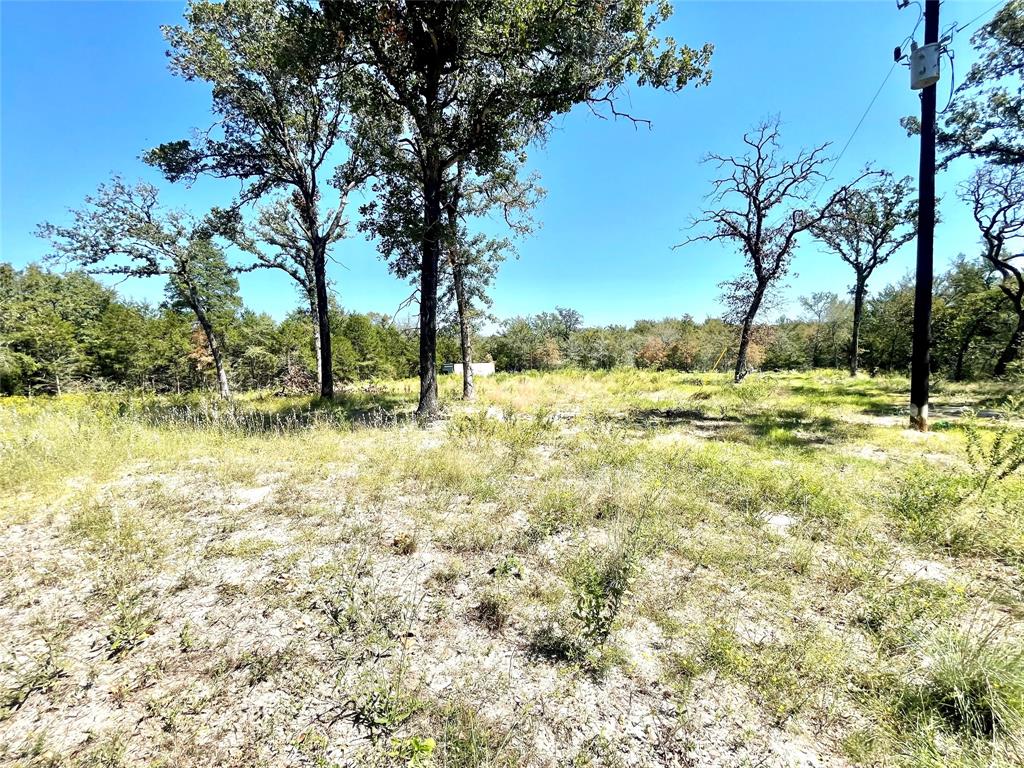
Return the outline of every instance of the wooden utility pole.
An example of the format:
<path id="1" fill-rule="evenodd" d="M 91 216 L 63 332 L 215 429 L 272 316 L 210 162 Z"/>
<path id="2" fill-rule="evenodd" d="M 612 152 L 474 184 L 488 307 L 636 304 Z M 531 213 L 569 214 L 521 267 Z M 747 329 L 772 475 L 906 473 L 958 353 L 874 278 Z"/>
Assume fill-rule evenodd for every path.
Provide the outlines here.
<path id="1" fill-rule="evenodd" d="M 921 115 L 919 181 L 919 201 L 916 270 L 910 401 L 910 426 L 921 431 L 928 431 L 928 414 L 930 359 L 930 335 L 933 281 L 933 250 L 935 215 L 935 151 L 936 85 L 934 82 L 921 90 Z M 924 46 L 938 45 L 940 0 L 926 0 L 924 11 Z M 935 52 L 935 63 L 937 75 L 938 52 Z M 911 67 L 918 66 L 912 54 Z"/>

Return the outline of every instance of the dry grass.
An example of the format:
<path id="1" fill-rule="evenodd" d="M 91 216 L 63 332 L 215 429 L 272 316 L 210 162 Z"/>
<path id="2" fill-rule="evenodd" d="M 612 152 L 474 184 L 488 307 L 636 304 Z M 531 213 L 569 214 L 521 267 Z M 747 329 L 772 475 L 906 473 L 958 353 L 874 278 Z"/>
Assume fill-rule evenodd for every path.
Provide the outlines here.
<path id="1" fill-rule="evenodd" d="M 456 381 L 445 380 L 446 419 L 425 427 L 412 420 L 413 383 L 395 381 L 324 404 L 295 398 L 245 397 L 228 408 L 202 400 L 106 396 L 2 401 L 0 412 L 0 761 L 14 765 L 610 766 L 629 765 L 1017 765 L 1024 751 L 1024 662 L 1021 657 L 1024 572 L 1024 484 L 1019 471 L 990 484 L 967 460 L 968 439 L 992 446 L 998 423 L 982 416 L 975 434 L 963 428 L 964 407 L 994 411 L 1008 393 L 997 385 L 940 388 L 935 399 L 944 419 L 927 437 L 903 429 L 903 380 L 847 378 L 830 372 L 752 377 L 738 387 L 715 375 L 617 371 L 503 376 L 479 380 L 480 402 L 459 404 Z"/>

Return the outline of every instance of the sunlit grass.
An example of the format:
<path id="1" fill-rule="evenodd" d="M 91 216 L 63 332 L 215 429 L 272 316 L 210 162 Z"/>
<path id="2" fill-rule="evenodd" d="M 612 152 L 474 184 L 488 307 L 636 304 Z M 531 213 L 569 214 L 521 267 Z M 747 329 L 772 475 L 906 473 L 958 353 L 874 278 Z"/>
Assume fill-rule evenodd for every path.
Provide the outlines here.
<path id="1" fill-rule="evenodd" d="M 567 371 L 479 378 L 477 403 L 461 403 L 457 377 L 442 377 L 443 420 L 425 425 L 415 421 L 416 382 L 408 380 L 348 388 L 333 402 L 252 392 L 228 404 L 200 396 L 158 397 L 114 393 L 0 401 L 0 513 L 12 556 L 0 564 L 0 597 L 25 614 L 0 615 L 7 659 L 0 668 L 0 718 L 16 722 L 43 700 L 57 719 L 40 736 L 60 754 L 63 713 L 87 678 L 136 718 L 152 718 L 188 748 L 207 719 L 233 723 L 251 690 L 287 690 L 291 702 L 273 713 L 302 737 L 301 748 L 269 733 L 240 746 L 238 764 L 298 752 L 323 761 L 342 736 L 291 718 L 303 708 L 343 714 L 370 759 L 409 759 L 433 739 L 433 755 L 454 766 L 470 753 L 498 762 L 532 764 L 538 746 L 527 736 L 551 725 L 537 708 L 506 709 L 508 701 L 552 700 L 574 727 L 607 714 L 585 704 L 609 696 L 643 696 L 657 683 L 677 701 L 679 729 L 703 697 L 726 695 L 746 707 L 755 734 L 816 733 L 823 762 L 844 759 L 883 765 L 1011 765 L 1022 738 L 1019 648 L 1024 556 L 1024 481 L 1018 471 L 981 489 L 967 457 L 963 410 L 1002 405 L 1011 388 L 998 384 L 937 386 L 935 408 L 950 412 L 928 436 L 904 429 L 905 380 L 895 377 L 850 379 L 841 372 L 753 375 L 736 387 L 726 375 L 618 370 L 602 372 Z M 139 734 L 122 725 L 90 743 L 90 759 L 129 762 Z M 204 680 L 206 703 L 192 711 L 173 696 L 154 697 L 146 687 L 177 675 Z M 423 682 L 451 662 L 453 646 L 466 660 L 455 687 L 436 692 Z M 62 650 L 69 639 L 92 647 L 89 666 Z M 982 446 L 994 444 L 997 421 L 978 418 Z M 494 657 L 513 659 L 516 671 L 485 677 Z M 48 612 L 58 599 L 72 622 L 54 622 Z M 266 645 L 270 626 L 284 635 L 279 647 Z M 587 750 L 557 754 L 566 765 Z"/>

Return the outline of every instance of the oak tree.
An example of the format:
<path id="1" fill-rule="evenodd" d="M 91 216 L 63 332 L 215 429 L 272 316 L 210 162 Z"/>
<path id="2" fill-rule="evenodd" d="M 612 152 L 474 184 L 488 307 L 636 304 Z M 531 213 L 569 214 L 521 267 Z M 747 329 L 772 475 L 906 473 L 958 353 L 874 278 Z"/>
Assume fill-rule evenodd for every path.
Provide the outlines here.
<path id="1" fill-rule="evenodd" d="M 183 211 L 165 209 L 160 206 L 156 188 L 143 182 L 133 186 L 116 177 L 108 184 L 101 185 L 95 195 L 86 196 L 85 207 L 72 211 L 72 223 L 68 225 L 42 224 L 37 230 L 38 235 L 50 241 L 55 252 L 49 258 L 70 263 L 90 273 L 134 277 L 163 277 L 168 281 L 167 296 L 177 305 L 185 307 L 195 316 L 215 367 L 220 395 L 227 398 L 230 392 L 220 333 L 216 327 L 216 316 L 232 309 L 237 303 L 238 282 L 228 265 L 223 252 L 214 241 L 209 219 L 198 220 Z"/>
<path id="2" fill-rule="evenodd" d="M 1011 306 L 1016 318 L 1016 325 L 994 368 L 995 376 L 1005 375 L 1008 366 L 1019 358 L 1024 344 L 1024 166 L 997 166 L 987 165 L 980 168 L 960 189 L 962 199 L 970 205 L 973 217 L 980 231 L 982 248 L 981 254 L 987 264 L 1000 277 L 998 286 Z"/>
<path id="3" fill-rule="evenodd" d="M 917 208 L 910 176 L 896 181 L 889 173 L 882 173 L 879 180 L 868 188 L 852 190 L 838 199 L 830 214 L 812 228 L 812 234 L 854 269 L 855 278 L 851 293 L 854 299 L 852 333 L 850 341 L 849 370 L 851 376 L 856 376 L 859 368 L 859 342 L 868 282 L 876 268 L 887 262 L 898 250 L 916 237 Z"/>
<path id="4" fill-rule="evenodd" d="M 191 0 L 185 15 L 186 25 L 162 28 L 168 43 L 172 71 L 186 79 L 210 82 L 216 123 L 191 139 L 167 142 L 145 153 L 144 160 L 161 169 L 169 181 L 192 181 L 201 175 L 242 180 L 243 186 L 234 210 L 275 190 L 285 190 L 295 213 L 291 226 L 297 244 L 312 273 L 315 298 L 321 396 L 333 396 L 326 263 L 330 246 L 342 237 L 346 196 L 364 182 L 369 172 L 353 154 L 342 164 L 336 154 L 345 143 L 352 86 L 324 28 L 307 7 L 270 0 L 233 0 L 221 3 L 208 0 Z M 332 194 L 331 183 L 337 185 L 337 204 L 327 206 L 324 201 Z"/>
<path id="5" fill-rule="evenodd" d="M 628 116 L 620 109 L 619 99 L 627 82 L 678 90 L 691 81 L 707 82 L 711 47 L 693 49 L 656 36 L 657 27 L 671 14 L 670 3 L 633 0 L 611 3 L 565 3 L 558 0 L 388 0 L 371 4 L 356 0 L 324 0 L 320 5 L 338 44 L 339 58 L 351 66 L 360 97 L 357 113 L 372 120 L 372 130 L 366 130 L 386 163 L 406 162 L 422 199 L 422 224 L 417 268 L 419 310 L 420 378 L 419 415 L 430 416 L 437 414 L 436 339 L 439 288 L 445 231 L 445 176 L 461 162 L 483 171 L 502 156 L 544 136 L 553 117 L 582 103 L 613 116 Z"/>

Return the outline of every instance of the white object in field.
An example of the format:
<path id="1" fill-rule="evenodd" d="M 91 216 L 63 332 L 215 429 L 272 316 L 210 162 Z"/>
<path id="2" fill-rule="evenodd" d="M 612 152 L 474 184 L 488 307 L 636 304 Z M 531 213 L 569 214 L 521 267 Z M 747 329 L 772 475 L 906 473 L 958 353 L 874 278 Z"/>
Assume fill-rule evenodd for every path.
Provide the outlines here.
<path id="1" fill-rule="evenodd" d="M 910 64 L 911 86 L 912 90 L 921 90 L 935 84 L 940 78 L 940 58 L 941 52 L 939 43 L 930 43 L 913 49 L 910 55 Z"/>
<path id="2" fill-rule="evenodd" d="M 475 362 L 471 364 L 471 370 L 474 376 L 489 376 L 495 373 L 495 362 Z M 441 368 L 441 374 L 457 374 L 461 375 L 463 372 L 463 363 L 444 363 Z"/>

